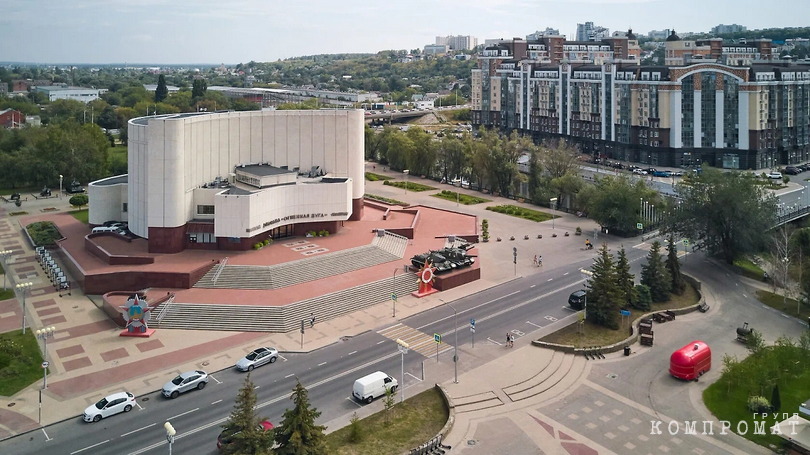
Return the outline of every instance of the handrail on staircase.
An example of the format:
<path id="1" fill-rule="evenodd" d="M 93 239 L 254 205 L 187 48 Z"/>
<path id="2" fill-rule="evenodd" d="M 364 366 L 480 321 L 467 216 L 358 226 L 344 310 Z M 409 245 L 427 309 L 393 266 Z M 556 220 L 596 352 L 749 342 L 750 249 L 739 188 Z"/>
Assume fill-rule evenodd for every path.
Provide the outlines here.
<path id="1" fill-rule="evenodd" d="M 227 263 L 229 257 L 225 257 L 219 265 L 217 270 L 215 274 L 212 279 L 212 283 L 216 283 L 222 271 Z"/>
<path id="2" fill-rule="evenodd" d="M 159 325 L 167 313 L 169 308 L 173 302 L 176 294 L 172 294 L 163 304 L 163 308 L 162 308 L 160 313 L 157 316 L 158 325 Z"/>

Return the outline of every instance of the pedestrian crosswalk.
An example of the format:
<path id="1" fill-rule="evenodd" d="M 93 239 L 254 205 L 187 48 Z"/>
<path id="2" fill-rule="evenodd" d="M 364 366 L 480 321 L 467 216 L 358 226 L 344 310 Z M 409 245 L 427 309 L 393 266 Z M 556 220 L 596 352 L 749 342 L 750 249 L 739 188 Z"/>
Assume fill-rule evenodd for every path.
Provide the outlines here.
<path id="1" fill-rule="evenodd" d="M 685 247 L 682 240 L 676 242 L 677 248 L 677 254 L 679 258 L 685 256 L 686 254 L 685 248 L 689 249 L 691 247 Z M 647 241 L 633 246 L 633 248 L 648 251 L 650 250 L 653 242 L 653 240 L 649 240 Z M 667 245 L 666 241 L 658 240 L 661 244 L 661 248 L 660 252 L 662 256 L 667 256 Z"/>
<path id="2" fill-rule="evenodd" d="M 390 340 L 395 340 L 399 339 L 409 344 L 409 349 L 413 350 L 427 357 L 436 355 L 437 350 L 433 335 L 429 335 L 425 333 L 405 325 L 399 323 L 377 332 Z M 443 339 L 438 348 L 439 354 L 454 347 L 445 343 Z"/>

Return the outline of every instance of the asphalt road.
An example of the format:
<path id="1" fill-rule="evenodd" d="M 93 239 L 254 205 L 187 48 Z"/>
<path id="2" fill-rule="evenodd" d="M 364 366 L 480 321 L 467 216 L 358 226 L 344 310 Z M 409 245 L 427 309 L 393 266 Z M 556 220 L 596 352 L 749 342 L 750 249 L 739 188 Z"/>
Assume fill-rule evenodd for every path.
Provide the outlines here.
<path id="1" fill-rule="evenodd" d="M 173 450 L 177 453 L 216 453 L 216 439 L 232 408 L 235 396 L 246 374 L 229 369 L 212 373 L 212 379 L 204 390 L 189 392 L 174 400 L 166 399 L 158 392 L 138 397 L 138 407 L 129 412 L 112 416 L 97 423 L 87 424 L 78 417 L 0 442 L 0 453 L 19 454 L 122 454 L 165 453 L 167 449 L 163 423 L 170 420 L 177 431 Z M 292 406 L 289 396 L 297 377 L 308 390 L 311 403 L 322 412 L 319 424 L 350 414 L 362 406 L 350 399 L 352 384 L 357 378 L 380 369 L 399 379 L 400 359 L 395 342 L 375 332 L 368 332 L 307 354 L 282 354 L 280 361 L 256 369 L 251 376 L 256 388 L 261 415 L 277 425 L 285 409 Z M 583 287 L 579 268 L 590 268 L 591 259 L 512 281 L 449 303 L 458 310 L 459 374 L 499 355 L 498 343 L 503 343 L 507 331 L 523 337 L 557 320 L 573 314 L 566 306 L 568 294 Z M 429 335 L 441 333 L 445 344 L 452 344 L 455 319 L 451 307 L 441 306 L 399 321 Z M 405 389 L 417 384 L 425 357 L 412 350 L 405 358 Z M 629 248 L 627 252 L 636 274 L 646 250 Z M 471 349 L 470 317 L 476 319 L 476 348 Z M 440 361 L 452 364 L 451 350 L 440 355 Z"/>

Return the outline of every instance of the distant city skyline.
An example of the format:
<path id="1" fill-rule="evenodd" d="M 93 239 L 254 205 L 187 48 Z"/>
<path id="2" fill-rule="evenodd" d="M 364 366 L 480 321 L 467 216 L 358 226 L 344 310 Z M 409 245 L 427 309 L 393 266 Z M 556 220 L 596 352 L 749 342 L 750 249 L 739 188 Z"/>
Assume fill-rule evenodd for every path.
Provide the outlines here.
<path id="1" fill-rule="evenodd" d="M 372 53 L 389 49 L 417 49 L 434 42 L 436 36 L 472 35 L 482 44 L 484 39 L 522 37 L 551 26 L 571 39 L 579 23 L 590 21 L 611 31 L 624 31 L 631 27 L 640 36 L 651 30 L 673 29 L 679 32 L 708 32 L 718 24 L 741 24 L 750 30 L 775 27 L 798 27 L 809 25 L 800 22 L 810 15 L 810 3 L 805 0 L 775 0 L 768 3 L 767 14 L 751 14 L 763 5 L 752 0 L 679 1 L 649 0 L 542 0 L 534 2 L 523 0 L 450 0 L 438 2 L 420 0 L 382 5 L 360 0 L 291 2 L 259 0 L 143 0 L 136 2 L 124 0 L 0 0 L 0 61 L 40 63 L 108 64 L 116 62 L 138 64 L 230 64 L 252 61 L 269 61 L 305 55 L 344 53 Z"/>

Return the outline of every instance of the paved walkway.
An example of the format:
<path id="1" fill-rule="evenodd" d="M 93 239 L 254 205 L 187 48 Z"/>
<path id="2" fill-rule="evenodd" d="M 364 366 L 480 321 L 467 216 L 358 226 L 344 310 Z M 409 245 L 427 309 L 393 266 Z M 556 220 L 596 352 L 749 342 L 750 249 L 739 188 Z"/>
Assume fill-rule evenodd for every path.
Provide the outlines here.
<path id="1" fill-rule="evenodd" d="M 28 328 L 56 326 L 55 338 L 49 340 L 47 358 L 50 362 L 48 388 L 42 395 L 42 424 L 47 425 L 76 415 L 104 394 L 124 389 L 138 395 L 156 390 L 169 378 L 182 371 L 199 368 L 214 371 L 229 367 L 257 345 L 272 345 L 285 352 L 306 352 L 334 343 L 342 336 L 352 336 L 389 326 L 394 321 L 390 304 L 382 304 L 316 325 L 306 332 L 302 348 L 298 332 L 277 334 L 200 331 L 161 330 L 147 340 L 118 337 L 120 331 L 99 308 L 99 298 L 85 296 L 75 286 L 71 295 L 60 297 L 43 273 L 22 233 L 19 217 L 7 215 L 11 211 L 26 211 L 29 216 L 68 211 L 67 198 L 53 198 L 45 200 L 28 200 L 20 210 L 10 204 L 0 205 L 0 248 L 14 250 L 13 258 L 9 260 L 8 278 L 15 283 L 30 281 L 35 285 L 26 298 Z M 441 298 L 450 301 L 488 288 L 514 278 L 562 266 L 573 260 L 592 257 L 592 252 L 582 251 L 576 246 L 585 239 L 572 235 L 575 227 L 581 225 L 586 232 L 593 229 L 594 222 L 561 213 L 553 228 L 550 222 L 536 223 L 483 210 L 484 206 L 505 203 L 532 206 L 490 196 L 492 203 L 463 207 L 461 211 L 489 219 L 492 242 L 478 245 L 483 278 L 479 281 L 442 293 Z M 40 381 L 11 397 L 0 397 L 0 438 L 38 428 Z M 395 194 L 396 188 L 384 187 L 381 182 L 367 182 L 367 192 L 455 211 L 455 203 L 420 193 Z M 397 301 L 397 318 L 404 318 L 441 304 L 438 294 L 422 299 L 403 297 Z M 0 302 L 0 332 L 18 329 L 21 325 L 22 310 L 17 299 Z M 533 267 L 530 258 L 535 252 L 544 256 L 544 269 Z M 512 246 L 519 247 L 518 265 L 512 264 Z M 565 230 L 572 232 L 570 238 L 562 235 Z M 504 238 L 504 242 L 495 242 L 496 235 Z M 520 240 L 506 241 L 511 234 Z M 543 233 L 544 239 L 536 239 L 536 233 Z M 558 232 L 559 238 L 552 238 L 551 232 Z M 522 240 L 523 236 L 531 234 L 531 240 Z"/>

